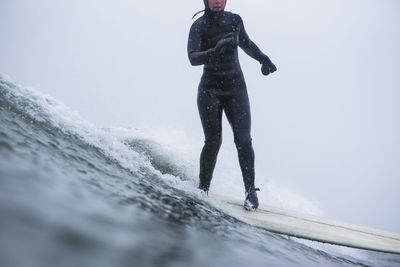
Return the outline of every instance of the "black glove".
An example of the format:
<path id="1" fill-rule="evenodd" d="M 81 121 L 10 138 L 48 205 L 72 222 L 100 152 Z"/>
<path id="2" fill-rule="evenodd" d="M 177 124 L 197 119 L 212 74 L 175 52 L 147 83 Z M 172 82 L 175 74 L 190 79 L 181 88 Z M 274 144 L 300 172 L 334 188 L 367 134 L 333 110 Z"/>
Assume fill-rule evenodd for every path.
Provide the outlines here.
<path id="1" fill-rule="evenodd" d="M 262 64 L 262 66 L 261 71 L 263 75 L 269 75 L 269 74 L 274 72 L 278 69 L 276 67 L 269 58 L 265 60 Z"/>
<path id="2" fill-rule="evenodd" d="M 228 48 L 233 48 L 237 46 L 239 42 L 238 37 L 238 35 L 232 32 L 227 34 L 224 37 L 218 41 L 215 47 L 215 51 L 220 54 L 224 53 Z"/>

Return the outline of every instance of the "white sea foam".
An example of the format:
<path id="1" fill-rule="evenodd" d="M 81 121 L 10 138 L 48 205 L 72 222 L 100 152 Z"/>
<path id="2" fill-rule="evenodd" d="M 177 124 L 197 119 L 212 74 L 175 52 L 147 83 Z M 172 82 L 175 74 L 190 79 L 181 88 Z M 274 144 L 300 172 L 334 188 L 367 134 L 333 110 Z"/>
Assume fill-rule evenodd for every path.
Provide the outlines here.
<path id="1" fill-rule="evenodd" d="M 163 154 L 167 156 L 172 164 L 185 169 L 184 171 L 190 174 L 190 179 L 183 184 L 190 184 L 191 187 L 196 187 L 198 183 L 199 156 L 202 148 L 202 140 L 195 140 L 186 133 L 184 129 L 175 127 L 159 129 L 155 128 L 145 130 L 132 128 L 129 129 L 120 127 L 108 129 L 111 134 L 116 137 L 122 142 L 129 140 L 145 139 L 152 141 L 159 145 L 153 147 L 159 154 Z M 229 139 L 221 148 L 211 187 L 210 192 L 229 197 L 239 199 L 244 198 L 244 188 L 238 161 L 236 149 L 233 145 L 229 145 Z M 259 193 L 260 202 L 265 204 L 316 215 L 324 215 L 317 201 L 309 199 L 278 185 L 273 180 L 262 179 L 266 176 L 259 172 L 256 179 L 257 185 L 262 189 Z M 174 179 L 171 179 L 168 175 L 164 175 L 165 178 L 175 184 L 179 182 Z"/>

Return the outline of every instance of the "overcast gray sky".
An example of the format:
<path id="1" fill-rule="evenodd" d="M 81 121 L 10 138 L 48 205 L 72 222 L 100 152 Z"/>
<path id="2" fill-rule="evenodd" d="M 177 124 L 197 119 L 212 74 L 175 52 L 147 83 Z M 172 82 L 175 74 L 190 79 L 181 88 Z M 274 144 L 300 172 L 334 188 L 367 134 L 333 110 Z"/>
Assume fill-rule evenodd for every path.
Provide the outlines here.
<path id="1" fill-rule="evenodd" d="M 226 9 L 242 16 L 249 36 L 277 65 L 279 71 L 268 77 L 261 76 L 259 64 L 241 52 L 240 58 L 249 91 L 252 111 L 252 132 L 256 155 L 257 173 L 293 191 L 318 201 L 327 215 L 335 219 L 400 232 L 399 196 L 400 180 L 400 109 L 398 103 L 400 99 L 400 2 L 396 0 L 283 0 L 277 1 L 255 0 L 228 0 Z M 0 72 L 10 75 L 18 83 L 29 85 L 58 99 L 90 121 L 100 126 L 149 127 L 155 128 L 174 127 L 183 129 L 201 144 L 203 138 L 196 104 L 196 92 L 202 69 L 190 66 L 186 53 L 187 39 L 193 13 L 203 8 L 201 0 L 181 1 L 72 0 L 66 1 L 38 0 L 0 0 Z M 229 142 L 230 131 L 224 123 L 224 134 Z"/>

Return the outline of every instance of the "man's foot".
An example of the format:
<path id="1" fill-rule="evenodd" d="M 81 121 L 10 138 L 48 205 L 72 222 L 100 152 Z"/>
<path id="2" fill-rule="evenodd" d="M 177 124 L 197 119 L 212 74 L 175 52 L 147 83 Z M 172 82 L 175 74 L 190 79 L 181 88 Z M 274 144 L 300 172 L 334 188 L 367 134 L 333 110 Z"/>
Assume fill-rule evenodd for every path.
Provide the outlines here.
<path id="1" fill-rule="evenodd" d="M 199 186 L 198 189 L 200 189 L 201 194 L 207 196 L 208 196 L 208 187 Z"/>
<path id="2" fill-rule="evenodd" d="M 252 188 L 247 192 L 246 193 L 246 197 L 244 203 L 244 208 L 249 211 L 253 211 L 257 209 L 259 205 L 258 199 L 256 191 L 260 191 L 260 189 L 258 188 Z"/>
<path id="3" fill-rule="evenodd" d="M 208 191 L 201 189 L 200 188 L 200 193 L 204 196 L 208 196 Z"/>

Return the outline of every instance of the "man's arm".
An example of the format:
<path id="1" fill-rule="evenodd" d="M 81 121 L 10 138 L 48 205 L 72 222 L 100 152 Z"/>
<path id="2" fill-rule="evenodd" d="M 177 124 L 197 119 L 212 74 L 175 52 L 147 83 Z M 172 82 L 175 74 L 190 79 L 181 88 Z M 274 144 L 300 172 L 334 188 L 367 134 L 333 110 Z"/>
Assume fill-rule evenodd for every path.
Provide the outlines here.
<path id="1" fill-rule="evenodd" d="M 239 21 L 239 45 L 245 52 L 247 54 L 251 57 L 258 61 L 262 64 L 262 74 L 267 75 L 272 72 L 276 71 L 276 67 L 269 58 L 269 57 L 262 52 L 257 46 L 254 42 L 252 42 L 247 33 L 245 30 L 244 25 L 242 20 L 239 15 L 238 17 Z"/>
<path id="2" fill-rule="evenodd" d="M 202 65 L 208 63 L 215 53 L 215 49 L 210 49 L 203 51 L 201 51 L 201 22 L 197 21 L 191 26 L 188 42 L 187 49 L 188 55 L 190 62 L 193 66 Z"/>

